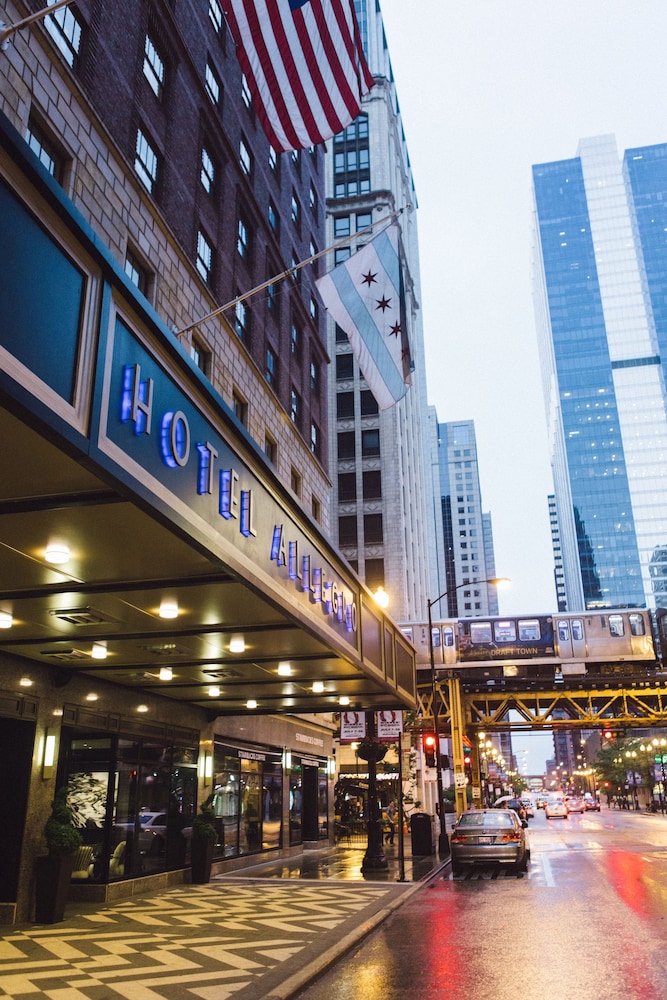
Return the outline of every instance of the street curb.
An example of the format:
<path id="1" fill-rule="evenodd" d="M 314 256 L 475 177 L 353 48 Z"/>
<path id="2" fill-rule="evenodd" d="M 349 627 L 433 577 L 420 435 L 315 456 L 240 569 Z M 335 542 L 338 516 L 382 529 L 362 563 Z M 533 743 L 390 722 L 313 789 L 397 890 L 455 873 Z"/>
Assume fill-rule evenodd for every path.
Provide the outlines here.
<path id="1" fill-rule="evenodd" d="M 415 893 L 438 876 L 449 863 L 451 858 L 447 858 L 436 868 L 418 882 L 414 883 L 407 889 L 353 930 L 340 939 L 337 943 L 286 980 L 276 989 L 265 996 L 263 1000 L 290 1000 L 354 947 L 359 941 L 370 933 Z"/>

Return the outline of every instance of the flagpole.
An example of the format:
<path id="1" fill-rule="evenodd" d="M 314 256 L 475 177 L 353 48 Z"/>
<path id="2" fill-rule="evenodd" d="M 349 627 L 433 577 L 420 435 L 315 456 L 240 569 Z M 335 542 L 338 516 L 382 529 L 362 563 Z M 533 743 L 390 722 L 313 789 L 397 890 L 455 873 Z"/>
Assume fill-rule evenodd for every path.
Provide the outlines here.
<path id="1" fill-rule="evenodd" d="M 174 335 L 178 337 L 193 330 L 200 325 L 230 309 L 239 303 L 264 290 L 273 284 L 295 274 L 299 270 L 344 245 L 349 245 L 350 234 L 332 245 L 300 262 L 237 297 L 179 330 L 174 331 Z M 410 210 L 413 207 L 409 204 L 372 223 L 371 223 L 354 234 L 355 240 L 376 227 L 392 221 L 406 210 Z"/>
<path id="2" fill-rule="evenodd" d="M 47 7 L 40 10 L 12 25 L 6 25 L 0 20 L 0 49 L 6 49 L 11 35 L 22 28 L 74 2 L 74 0 L 56 0 L 56 2 Z"/>

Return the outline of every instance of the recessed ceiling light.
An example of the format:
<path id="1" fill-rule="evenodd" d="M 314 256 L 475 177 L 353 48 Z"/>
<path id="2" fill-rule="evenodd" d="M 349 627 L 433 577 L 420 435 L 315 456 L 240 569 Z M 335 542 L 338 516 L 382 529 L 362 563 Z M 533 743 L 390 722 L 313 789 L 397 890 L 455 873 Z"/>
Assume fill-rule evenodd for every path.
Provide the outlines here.
<path id="1" fill-rule="evenodd" d="M 32 679 L 24 676 L 20 678 L 19 685 L 22 687 L 31 687 L 34 683 Z"/>
<path id="2" fill-rule="evenodd" d="M 314 681 L 312 687 L 313 693 L 324 693 L 324 683 L 321 681 Z"/>
<path id="3" fill-rule="evenodd" d="M 100 643 L 94 643 L 91 650 L 91 656 L 93 659 L 102 660 L 106 659 L 108 654 L 107 647 L 105 641 Z"/>
<path id="4" fill-rule="evenodd" d="M 11 613 L 2 611 L 4 612 L 0 612 L 0 628 L 11 628 L 13 624 L 13 617 Z"/>
<path id="5" fill-rule="evenodd" d="M 230 651 L 236 653 L 241 653 L 245 651 L 245 641 L 243 635 L 233 635 L 230 640 L 229 647 Z"/>
<path id="6" fill-rule="evenodd" d="M 256 709 L 257 707 L 257 701 L 254 699 L 248 699 L 246 703 L 246 707 L 249 709 Z"/>
<path id="7" fill-rule="evenodd" d="M 147 713 L 148 711 L 148 706 L 144 704 L 141 704 L 137 706 L 137 712 L 142 713 Z"/>
<path id="8" fill-rule="evenodd" d="M 173 669 L 169 666 L 161 666 L 159 673 L 159 679 L 162 681 L 171 681 L 173 678 Z"/>
<path id="9" fill-rule="evenodd" d="M 208 690 L 208 695 L 211 697 L 219 697 L 221 692 L 220 686 L 215 685 L 211 685 Z"/>
<path id="10" fill-rule="evenodd" d="M 164 619 L 174 619 L 178 617 L 179 610 L 178 607 L 178 602 L 174 599 L 169 598 L 161 600 L 159 611 L 159 616 Z"/>
<path id="11" fill-rule="evenodd" d="M 70 550 L 68 546 L 62 543 L 50 543 L 45 550 L 44 556 L 47 561 L 53 564 L 62 564 L 68 562 L 70 559 Z"/>
<path id="12" fill-rule="evenodd" d="M 85 696 L 85 700 L 89 702 L 93 702 L 97 701 L 99 697 L 97 693 L 94 692 L 90 692 Z"/>
<path id="13" fill-rule="evenodd" d="M 292 672 L 291 664 L 288 662 L 280 662 L 278 665 L 278 674 L 281 676 L 290 676 Z"/>
<path id="14" fill-rule="evenodd" d="M 342 695 L 344 696 L 340 696 L 339 700 L 339 704 L 343 706 L 344 705 L 349 705 L 350 701 L 350 697 Z"/>

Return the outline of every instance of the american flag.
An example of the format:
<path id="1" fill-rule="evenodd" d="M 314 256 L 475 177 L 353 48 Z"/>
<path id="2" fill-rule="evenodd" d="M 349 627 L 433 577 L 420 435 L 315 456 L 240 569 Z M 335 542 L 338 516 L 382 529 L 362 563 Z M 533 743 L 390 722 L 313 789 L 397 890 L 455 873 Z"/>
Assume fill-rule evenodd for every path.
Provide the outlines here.
<path id="1" fill-rule="evenodd" d="M 372 88 L 373 80 L 364 55 L 352 0 L 223 0 L 222 6 L 237 48 L 238 59 L 249 85 L 255 110 L 274 149 L 284 151 L 306 148 L 326 140 L 339 133 L 358 116 L 363 96 Z"/>

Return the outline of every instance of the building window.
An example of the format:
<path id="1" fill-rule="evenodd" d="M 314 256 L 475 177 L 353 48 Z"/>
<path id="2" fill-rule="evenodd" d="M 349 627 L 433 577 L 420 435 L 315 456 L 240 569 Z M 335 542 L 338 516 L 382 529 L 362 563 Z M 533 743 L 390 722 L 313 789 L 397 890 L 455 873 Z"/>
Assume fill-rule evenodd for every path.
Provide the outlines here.
<path id="1" fill-rule="evenodd" d="M 206 377 L 210 377 L 212 356 L 211 353 L 198 338 L 193 336 L 190 351 L 190 355 L 198 368 Z"/>
<path id="2" fill-rule="evenodd" d="M 73 67 L 80 50 L 82 31 L 82 27 L 70 7 L 64 7 L 46 17 L 44 21 L 45 27 L 69 65 Z M 47 6 L 51 6 L 57 0 L 47 0 Z"/>
<path id="3" fill-rule="evenodd" d="M 248 329 L 248 312 L 244 301 L 238 301 L 235 306 L 235 314 L 234 325 L 235 331 L 240 339 L 243 341 L 247 341 Z"/>
<path id="4" fill-rule="evenodd" d="M 309 309 L 310 315 L 313 321 L 317 322 L 319 315 L 319 310 L 318 305 L 315 299 L 311 296 L 309 303 Z"/>
<path id="5" fill-rule="evenodd" d="M 373 394 L 370 390 L 360 390 L 360 400 L 361 416 L 373 416 L 379 414 L 379 409 L 377 401 Z"/>
<path id="6" fill-rule="evenodd" d="M 277 387 L 277 358 L 275 353 L 271 347 L 267 347 L 266 353 L 265 377 L 268 384 L 275 388 Z"/>
<path id="7" fill-rule="evenodd" d="M 349 259 L 351 255 L 351 251 L 350 247 L 340 247 L 335 250 L 334 255 L 334 260 L 336 265 L 338 265 Z"/>
<path id="8" fill-rule="evenodd" d="M 364 541 L 366 545 L 379 544 L 383 544 L 383 525 L 382 514 L 366 514 L 364 517 Z"/>
<path id="9" fill-rule="evenodd" d="M 334 138 L 334 175 L 335 197 L 356 196 L 370 193 L 370 165 L 368 115 L 360 114 L 357 119 L 342 132 Z"/>
<path id="10" fill-rule="evenodd" d="M 250 175 L 252 166 L 251 156 L 248 148 L 243 140 L 240 140 L 239 147 L 239 160 L 241 168 L 244 174 Z"/>
<path id="11" fill-rule="evenodd" d="M 290 337 L 290 350 L 293 357 L 299 361 L 301 358 L 301 331 L 294 322 L 291 324 Z"/>
<path id="12" fill-rule="evenodd" d="M 355 515 L 345 515 L 338 518 L 338 523 L 339 545 L 342 546 L 356 547 L 358 542 L 358 538 L 357 519 Z"/>
<path id="13" fill-rule="evenodd" d="M 337 419 L 349 419 L 354 418 L 354 392 L 340 392 L 336 394 L 336 410 Z"/>
<path id="14" fill-rule="evenodd" d="M 149 35 L 145 35 L 145 39 L 143 73 L 157 99 L 162 99 L 165 73 L 164 63 Z"/>
<path id="15" fill-rule="evenodd" d="M 149 273 L 146 268 L 142 265 L 134 254 L 128 249 L 126 253 L 124 268 L 126 274 L 137 288 L 147 297 L 149 288 Z"/>
<path id="16" fill-rule="evenodd" d="M 62 185 L 65 171 L 65 158 L 55 144 L 37 122 L 31 116 L 26 133 L 26 141 L 28 146 L 58 183 Z"/>
<path id="17" fill-rule="evenodd" d="M 274 204 L 270 200 L 268 207 L 268 220 L 270 227 L 273 232 L 277 233 L 278 229 L 278 217 L 276 208 Z"/>
<path id="18" fill-rule="evenodd" d="M 277 444 L 274 438 L 266 431 L 265 436 L 264 451 L 267 458 L 271 463 L 272 465 L 277 466 Z"/>
<path id="19" fill-rule="evenodd" d="M 205 72 L 205 88 L 208 95 L 214 105 L 218 105 L 220 100 L 220 84 L 217 75 L 209 62 L 207 62 Z"/>
<path id="20" fill-rule="evenodd" d="M 335 326 L 335 343 L 348 343 L 349 339 L 345 331 L 337 324 Z"/>
<path id="21" fill-rule="evenodd" d="M 311 513 L 314 520 L 319 523 L 321 519 L 321 504 L 319 500 L 313 495 L 311 498 Z"/>
<path id="22" fill-rule="evenodd" d="M 381 473 L 378 469 L 377 471 L 364 471 L 362 476 L 363 484 L 363 496 L 364 500 L 374 500 L 381 499 L 382 495 L 382 488 Z"/>
<path id="23" fill-rule="evenodd" d="M 356 473 L 338 473 L 338 503 L 355 502 L 357 498 L 356 477 Z"/>
<path id="24" fill-rule="evenodd" d="M 309 191 L 309 206 L 312 213 L 315 214 L 317 213 L 317 196 L 316 192 L 314 188 L 311 183 Z"/>
<path id="25" fill-rule="evenodd" d="M 353 432 L 340 432 L 337 436 L 337 456 L 339 461 L 354 460 L 356 455 L 355 442 L 355 433 Z"/>
<path id="26" fill-rule="evenodd" d="M 278 306 L 277 286 L 275 282 L 271 282 L 267 287 L 266 292 L 266 297 L 267 309 L 271 312 L 277 314 Z"/>
<path id="27" fill-rule="evenodd" d="M 290 394 L 290 417 L 293 423 L 298 427 L 300 427 L 301 415 L 301 402 L 300 397 L 296 390 L 293 387 Z"/>
<path id="28" fill-rule="evenodd" d="M 202 277 L 206 282 L 210 282 L 212 263 L 212 248 L 200 230 L 197 235 L 196 265 L 197 269 Z"/>
<path id="29" fill-rule="evenodd" d="M 366 212 L 362 213 L 356 213 L 356 232 L 359 232 L 364 229 L 371 225 L 372 221 L 372 217 L 370 212 Z"/>
<path id="30" fill-rule="evenodd" d="M 252 104 L 252 100 L 250 88 L 245 74 L 242 74 L 241 93 L 242 98 L 243 102 L 248 109 L 250 109 Z"/>
<path id="31" fill-rule="evenodd" d="M 336 355 L 336 379 L 339 381 L 352 379 L 354 373 L 353 360 L 353 356 L 350 352 L 346 354 L 340 354 Z"/>
<path id="32" fill-rule="evenodd" d="M 135 157 L 134 165 L 135 171 L 148 191 L 152 193 L 156 184 L 158 171 L 158 156 L 141 129 L 138 129 L 136 138 Z"/>
<path id="33" fill-rule="evenodd" d="M 205 147 L 201 148 L 201 166 L 200 177 L 201 183 L 205 190 L 210 194 L 212 193 L 215 180 L 215 166 L 213 160 Z"/>
<path id="34" fill-rule="evenodd" d="M 319 396 L 320 380 L 320 372 L 319 365 L 313 360 L 311 360 L 310 367 L 310 385 L 311 391 L 315 396 Z"/>
<path id="35" fill-rule="evenodd" d="M 299 225 L 300 215 L 299 203 L 294 191 L 291 197 L 290 209 L 291 213 L 291 219 L 294 224 Z"/>
<path id="36" fill-rule="evenodd" d="M 276 171 L 278 166 L 278 158 L 276 150 L 270 145 L 269 148 L 269 153 L 268 160 L 271 171 Z"/>
<path id="37" fill-rule="evenodd" d="M 351 234 L 350 217 L 346 215 L 347 216 L 337 216 L 334 220 L 334 235 L 338 238 L 342 238 Z"/>
<path id="38" fill-rule="evenodd" d="M 320 458 L 321 441 L 319 427 L 313 422 L 311 423 L 310 446 L 311 451 L 316 458 Z"/>
<path id="39" fill-rule="evenodd" d="M 235 388 L 232 394 L 233 409 L 236 417 L 243 426 L 247 427 L 248 423 L 248 403 Z"/>
<path id="40" fill-rule="evenodd" d="M 239 218 L 237 228 L 237 252 L 242 259 L 247 260 L 249 253 L 249 237 L 247 225 L 243 219 Z"/>
<path id="41" fill-rule="evenodd" d="M 362 457 L 374 457 L 380 455 L 380 442 L 378 429 L 362 430 Z"/>
<path id="42" fill-rule="evenodd" d="M 209 0 L 209 16 L 217 34 L 222 30 L 223 22 L 223 14 L 221 6 L 218 0 Z"/>
<path id="43" fill-rule="evenodd" d="M 290 480 L 290 484 L 292 491 L 296 496 L 300 497 L 302 489 L 302 480 L 301 476 L 295 468 L 291 466 Z"/>
<path id="44" fill-rule="evenodd" d="M 379 587 L 384 587 L 385 582 L 384 565 L 384 559 L 365 559 L 364 580 L 366 585 L 370 590 L 375 591 Z"/>

